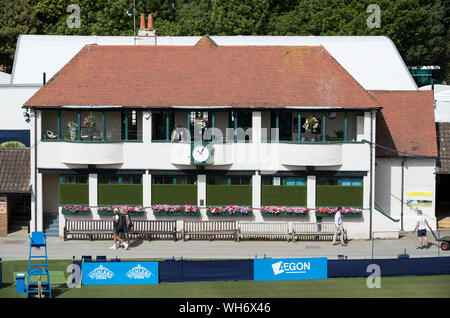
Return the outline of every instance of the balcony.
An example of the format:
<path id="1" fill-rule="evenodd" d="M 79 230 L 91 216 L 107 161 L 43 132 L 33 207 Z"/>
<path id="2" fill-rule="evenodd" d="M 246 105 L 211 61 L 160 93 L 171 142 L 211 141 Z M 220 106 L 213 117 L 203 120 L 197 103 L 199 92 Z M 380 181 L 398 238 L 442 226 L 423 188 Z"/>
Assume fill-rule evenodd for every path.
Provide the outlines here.
<path id="1" fill-rule="evenodd" d="M 95 165 L 118 164 L 123 164 L 123 142 L 105 143 L 88 143 L 66 142 L 56 142 L 51 144 L 59 144 L 60 154 L 61 162 L 65 164 L 80 164 Z"/>

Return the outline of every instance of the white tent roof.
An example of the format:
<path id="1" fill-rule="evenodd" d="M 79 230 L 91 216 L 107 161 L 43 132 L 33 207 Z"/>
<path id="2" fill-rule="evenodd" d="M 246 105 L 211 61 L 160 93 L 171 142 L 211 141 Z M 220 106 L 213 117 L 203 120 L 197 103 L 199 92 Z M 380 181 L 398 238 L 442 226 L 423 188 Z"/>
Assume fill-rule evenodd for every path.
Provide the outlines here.
<path id="1" fill-rule="evenodd" d="M 10 84 L 11 78 L 11 74 L 10 74 L 0 71 L 0 84 Z"/>
<path id="2" fill-rule="evenodd" d="M 268 36 L 210 36 L 219 45 L 275 45 L 298 46 L 312 46 L 323 45 L 334 58 L 367 90 L 417 90 L 417 86 L 393 43 L 389 38 L 381 36 Z M 68 36 L 46 35 L 20 35 L 18 40 L 12 75 L 12 84 L 42 83 L 43 73 L 45 71 L 47 81 L 58 72 L 84 45 L 96 43 L 100 45 L 134 45 L 134 37 L 108 36 Z M 191 36 L 187 37 L 157 37 L 157 45 L 194 45 L 202 37 L 198 36 Z"/>

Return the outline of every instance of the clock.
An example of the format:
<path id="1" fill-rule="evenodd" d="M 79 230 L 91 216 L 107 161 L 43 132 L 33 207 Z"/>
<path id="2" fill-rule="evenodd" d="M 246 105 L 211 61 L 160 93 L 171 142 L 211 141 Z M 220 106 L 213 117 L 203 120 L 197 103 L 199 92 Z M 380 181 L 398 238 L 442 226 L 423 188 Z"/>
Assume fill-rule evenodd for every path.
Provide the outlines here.
<path id="1" fill-rule="evenodd" d="M 194 164 L 210 164 L 211 158 L 211 149 L 209 144 L 207 143 L 199 143 L 201 144 L 192 145 L 191 150 L 191 163 Z"/>

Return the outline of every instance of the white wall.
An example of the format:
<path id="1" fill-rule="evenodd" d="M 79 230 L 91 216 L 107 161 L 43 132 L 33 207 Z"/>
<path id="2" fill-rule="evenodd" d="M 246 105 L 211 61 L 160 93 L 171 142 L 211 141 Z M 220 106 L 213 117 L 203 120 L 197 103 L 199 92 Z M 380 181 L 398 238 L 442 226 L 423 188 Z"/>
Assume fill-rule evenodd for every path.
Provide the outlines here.
<path id="1" fill-rule="evenodd" d="M 0 85 L 0 129 L 5 130 L 30 130 L 30 123 L 26 123 L 24 119 L 23 113 L 26 109 L 22 109 L 23 104 L 40 88 L 40 85 L 30 86 L 14 85 Z"/>
<path id="2" fill-rule="evenodd" d="M 432 193 L 432 207 L 421 207 L 425 216 L 428 217 L 429 222 L 433 229 L 436 229 L 435 208 L 435 160 L 427 159 L 406 159 L 404 168 L 403 211 L 403 230 L 410 231 L 414 228 L 416 221 L 416 214 L 411 208 L 406 205 L 407 195 L 408 190 L 418 188 L 430 189 Z M 401 181 L 402 167 L 401 165 L 402 159 L 398 158 L 376 158 L 376 175 L 375 202 L 382 210 L 395 219 L 401 219 L 402 197 L 402 185 Z M 381 230 L 387 227 L 391 227 L 393 222 L 386 218 L 385 221 L 381 218 L 379 223 L 377 223 L 375 229 Z M 401 222 L 395 223 L 397 230 L 401 229 Z"/>

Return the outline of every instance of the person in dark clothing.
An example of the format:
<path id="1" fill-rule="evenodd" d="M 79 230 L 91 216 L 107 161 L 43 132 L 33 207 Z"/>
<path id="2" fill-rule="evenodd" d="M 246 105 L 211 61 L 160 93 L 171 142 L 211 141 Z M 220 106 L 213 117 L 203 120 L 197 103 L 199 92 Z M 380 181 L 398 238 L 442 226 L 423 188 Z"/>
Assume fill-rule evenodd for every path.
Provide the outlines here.
<path id="1" fill-rule="evenodd" d="M 121 234 L 127 239 L 127 243 L 124 242 L 123 245 L 125 249 L 128 249 L 128 245 L 130 244 L 130 239 L 129 235 L 130 227 L 130 218 L 127 211 L 123 208 L 121 208 L 120 211 L 120 216 L 122 220 L 123 226 L 123 231 Z"/>
<path id="2" fill-rule="evenodd" d="M 114 209 L 113 223 L 113 227 L 114 243 L 112 247 L 109 249 L 116 249 L 122 245 L 123 241 L 121 237 L 121 233 L 123 233 L 124 228 L 123 219 L 120 215 L 118 209 Z"/>

